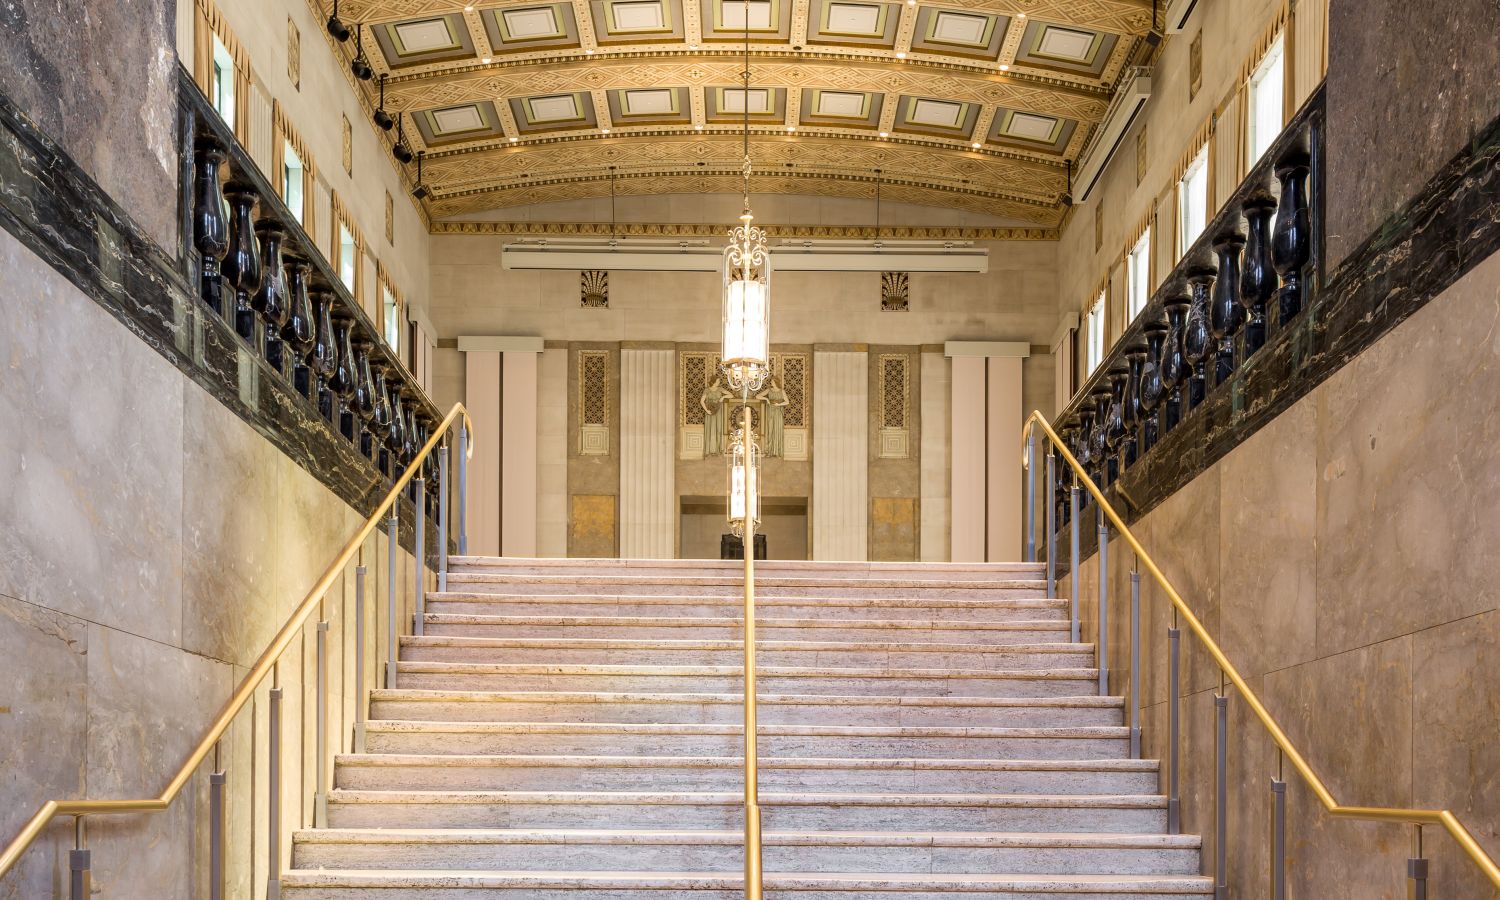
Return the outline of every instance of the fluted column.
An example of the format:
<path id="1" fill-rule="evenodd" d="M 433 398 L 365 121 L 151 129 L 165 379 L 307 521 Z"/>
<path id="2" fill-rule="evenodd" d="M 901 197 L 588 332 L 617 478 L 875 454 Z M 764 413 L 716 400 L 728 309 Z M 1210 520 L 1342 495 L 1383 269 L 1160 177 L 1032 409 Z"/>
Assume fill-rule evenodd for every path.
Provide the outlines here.
<path id="1" fill-rule="evenodd" d="M 812 532 L 812 558 L 818 560 L 862 561 L 868 559 L 868 353 L 864 351 L 815 351 L 813 370 L 814 390 Z"/>
<path id="2" fill-rule="evenodd" d="M 465 353 L 465 402 L 473 422 L 473 456 L 467 469 L 467 531 L 470 552 L 475 555 L 498 555 L 500 551 L 501 386 L 501 354 L 497 351 L 472 350 Z"/>
<path id="3" fill-rule="evenodd" d="M 676 557 L 675 443 L 676 433 L 676 352 L 670 349 L 621 349 L 620 440 L 620 553 L 623 558 L 671 559 Z"/>
<path id="4" fill-rule="evenodd" d="M 501 480 L 500 491 L 501 513 L 500 555 L 511 557 L 535 557 L 537 550 L 537 461 L 538 357 L 542 349 L 541 339 L 523 339 L 525 346 L 507 347 L 502 354 L 501 405 Z"/>
<path id="5" fill-rule="evenodd" d="M 921 355 L 921 385 L 920 530 L 920 559 L 925 562 L 947 562 L 950 558 L 950 514 L 951 492 L 949 470 L 951 386 L 948 362 L 941 353 L 924 351 Z"/>

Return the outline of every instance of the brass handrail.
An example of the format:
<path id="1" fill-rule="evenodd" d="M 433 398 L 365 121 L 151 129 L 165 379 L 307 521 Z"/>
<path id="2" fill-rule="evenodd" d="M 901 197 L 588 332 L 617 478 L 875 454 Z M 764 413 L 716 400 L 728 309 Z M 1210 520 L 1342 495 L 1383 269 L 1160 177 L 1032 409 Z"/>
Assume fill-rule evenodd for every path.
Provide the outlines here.
<path id="1" fill-rule="evenodd" d="M 1096 500 L 1100 509 L 1135 553 L 1137 559 L 1166 593 L 1176 611 L 1202 643 L 1227 679 L 1235 686 L 1273 740 L 1329 814 L 1337 818 L 1424 825 L 1442 825 L 1495 887 L 1500 888 L 1500 867 L 1477 842 L 1471 833 L 1450 810 L 1345 806 L 1340 804 L 1283 730 L 1201 622 L 1176 590 L 1040 412 L 1034 410 L 1023 427 L 1023 445 L 1034 424 L 1039 425 L 1082 484 Z"/>
<path id="2" fill-rule="evenodd" d="M 463 404 L 456 402 L 370 516 L 324 572 L 267 647 L 215 718 L 211 726 L 159 795 L 153 798 L 120 800 L 50 800 L 44 803 L 0 855 L 0 877 L 8 872 L 54 817 L 138 812 L 153 813 L 167 809 L 278 661 L 332 585 L 409 483 L 421 469 L 421 464 L 444 438 L 451 425 L 461 416 L 468 435 L 473 435 L 472 422 Z M 473 445 L 470 441 L 467 456 L 472 457 Z"/>

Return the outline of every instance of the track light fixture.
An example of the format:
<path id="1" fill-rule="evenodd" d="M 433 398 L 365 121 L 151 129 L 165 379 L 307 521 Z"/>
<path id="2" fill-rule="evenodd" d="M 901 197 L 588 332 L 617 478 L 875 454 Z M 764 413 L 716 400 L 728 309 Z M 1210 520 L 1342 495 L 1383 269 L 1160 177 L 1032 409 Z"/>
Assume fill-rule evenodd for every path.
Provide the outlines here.
<path id="1" fill-rule="evenodd" d="M 398 113 L 396 118 L 397 122 L 397 138 L 392 148 L 393 155 L 403 164 L 408 164 L 413 160 L 414 155 L 404 135 L 404 117 L 403 113 Z"/>
<path id="2" fill-rule="evenodd" d="M 327 32 L 340 42 L 345 42 L 351 37 L 351 32 L 347 25 L 338 16 L 338 0 L 334 0 L 331 14 L 326 23 Z"/>
<path id="3" fill-rule="evenodd" d="M 419 151 L 416 156 L 417 168 L 417 182 L 412 191 L 412 196 L 419 201 L 427 198 L 430 194 L 429 188 L 423 183 L 422 174 L 422 163 L 425 156 L 425 151 Z"/>
<path id="4" fill-rule="evenodd" d="M 384 105 L 384 93 L 388 74 L 382 73 L 379 80 L 379 103 L 374 114 L 374 123 L 383 130 L 390 131 L 394 125 L 394 120 L 386 111 Z"/>
<path id="5" fill-rule="evenodd" d="M 358 79 L 368 81 L 373 77 L 373 69 L 366 57 L 362 42 L 362 25 L 357 24 L 355 28 L 356 54 L 351 63 L 351 70 Z"/>

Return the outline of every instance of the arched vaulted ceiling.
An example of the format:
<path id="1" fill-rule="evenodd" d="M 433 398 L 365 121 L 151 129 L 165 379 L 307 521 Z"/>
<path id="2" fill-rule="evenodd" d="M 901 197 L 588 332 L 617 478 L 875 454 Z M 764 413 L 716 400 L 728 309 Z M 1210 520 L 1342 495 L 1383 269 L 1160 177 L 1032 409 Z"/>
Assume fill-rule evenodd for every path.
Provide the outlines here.
<path id="1" fill-rule="evenodd" d="M 363 27 L 364 52 L 378 75 L 387 74 L 386 108 L 404 114 L 407 139 L 427 154 L 423 172 L 433 216 L 600 195 L 738 191 L 744 106 L 750 107 L 754 191 L 868 197 L 878 188 L 886 199 L 973 210 L 1045 225 L 1061 221 L 1068 171 L 1108 107 L 1112 85 L 1152 23 L 1151 0 L 749 0 L 690 0 L 342 0 L 340 16 Z M 746 15 L 751 29 L 751 91 L 741 89 Z"/>

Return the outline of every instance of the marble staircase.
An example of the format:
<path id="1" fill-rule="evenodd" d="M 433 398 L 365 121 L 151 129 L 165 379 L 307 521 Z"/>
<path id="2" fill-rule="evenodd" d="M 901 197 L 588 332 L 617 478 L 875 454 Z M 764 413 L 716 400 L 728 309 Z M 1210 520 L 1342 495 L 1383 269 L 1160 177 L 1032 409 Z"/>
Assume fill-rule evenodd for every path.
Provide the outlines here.
<path id="1" fill-rule="evenodd" d="M 396 688 L 373 691 L 364 752 L 337 758 L 326 827 L 297 832 L 281 892 L 290 900 L 513 898 L 517 900 L 737 900 L 742 897 L 741 574 L 736 564 L 694 561 L 509 560 L 455 558 L 446 591 L 428 595 L 423 635 L 402 639 Z M 1131 759 L 1122 699 L 1098 696 L 1093 645 L 1070 643 L 1066 601 L 1046 599 L 1039 565 L 769 563 L 758 566 L 761 776 L 766 894 L 772 900 L 939 900 L 1119 900 L 1213 896 L 1211 880 L 1199 875 L 1200 839 L 1168 833 L 1156 762 Z"/>

